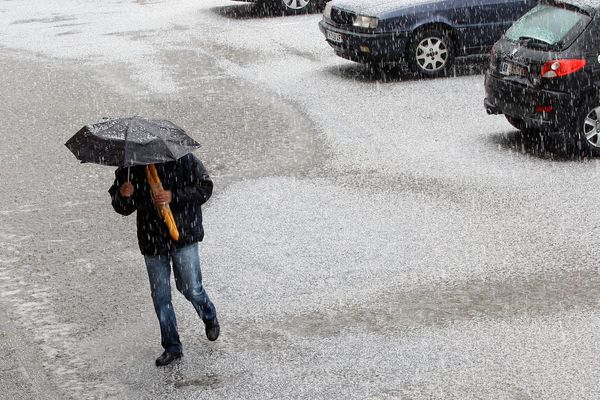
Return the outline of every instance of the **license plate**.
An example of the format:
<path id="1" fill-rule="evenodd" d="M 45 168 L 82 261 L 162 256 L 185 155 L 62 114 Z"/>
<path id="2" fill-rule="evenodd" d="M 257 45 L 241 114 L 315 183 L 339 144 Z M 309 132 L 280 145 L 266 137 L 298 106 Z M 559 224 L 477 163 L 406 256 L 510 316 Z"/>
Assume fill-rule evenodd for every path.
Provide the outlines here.
<path id="1" fill-rule="evenodd" d="M 329 31 L 328 30 L 326 36 L 328 40 L 329 40 L 336 43 L 341 43 L 343 42 L 343 38 L 341 34 L 335 32 Z"/>
<path id="2" fill-rule="evenodd" d="M 501 62 L 499 68 L 499 73 L 506 76 L 527 76 L 527 70 L 525 67 L 521 66 L 508 62 Z"/>

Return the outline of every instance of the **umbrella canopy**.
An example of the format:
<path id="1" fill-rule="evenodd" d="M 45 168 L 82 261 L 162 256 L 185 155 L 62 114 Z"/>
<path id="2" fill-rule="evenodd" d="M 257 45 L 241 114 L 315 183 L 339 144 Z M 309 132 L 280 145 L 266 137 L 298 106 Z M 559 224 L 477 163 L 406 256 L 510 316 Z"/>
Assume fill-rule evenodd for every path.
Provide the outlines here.
<path id="1" fill-rule="evenodd" d="M 112 166 L 124 167 L 174 161 L 198 148 L 200 144 L 186 134 L 184 130 L 167 120 L 150 120 L 136 117 L 110 119 L 94 124 L 84 126 L 64 144 L 82 163 L 93 163 Z"/>

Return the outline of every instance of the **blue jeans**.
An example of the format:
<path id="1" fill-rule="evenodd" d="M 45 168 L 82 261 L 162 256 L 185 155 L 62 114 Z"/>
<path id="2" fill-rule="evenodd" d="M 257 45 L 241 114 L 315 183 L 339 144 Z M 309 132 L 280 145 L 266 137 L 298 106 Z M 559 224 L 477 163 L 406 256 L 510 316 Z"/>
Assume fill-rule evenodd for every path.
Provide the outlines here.
<path id="1" fill-rule="evenodd" d="M 194 243 L 188 246 L 174 250 L 170 254 L 153 256 L 145 256 L 145 261 L 148 273 L 154 307 L 159 321 L 161 333 L 161 343 L 164 349 L 169 352 L 182 352 L 182 347 L 177 329 L 176 318 L 171 300 L 170 276 L 172 263 L 176 287 L 192 304 L 200 317 L 204 321 L 216 319 L 216 310 L 203 287 L 202 282 L 198 244 Z"/>

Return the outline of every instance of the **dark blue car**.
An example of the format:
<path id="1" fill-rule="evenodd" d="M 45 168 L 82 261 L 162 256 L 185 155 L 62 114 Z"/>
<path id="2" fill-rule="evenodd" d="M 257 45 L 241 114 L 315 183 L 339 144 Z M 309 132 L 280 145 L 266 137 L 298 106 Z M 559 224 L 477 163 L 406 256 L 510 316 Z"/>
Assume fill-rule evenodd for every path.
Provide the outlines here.
<path id="1" fill-rule="evenodd" d="M 457 56 L 486 53 L 512 23 L 537 4 L 537 0 L 333 0 L 326 4 L 323 17 L 318 26 L 338 56 L 357 62 L 378 64 L 395 63 L 406 61 L 413 70 L 425 76 L 435 76 L 445 73 Z"/>

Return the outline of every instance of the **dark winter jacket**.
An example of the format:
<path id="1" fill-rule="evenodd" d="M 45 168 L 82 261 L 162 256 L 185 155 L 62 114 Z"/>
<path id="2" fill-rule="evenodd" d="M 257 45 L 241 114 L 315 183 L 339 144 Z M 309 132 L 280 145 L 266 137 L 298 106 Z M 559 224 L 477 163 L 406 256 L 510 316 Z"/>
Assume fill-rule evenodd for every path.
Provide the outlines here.
<path id="1" fill-rule="evenodd" d="M 156 164 L 157 171 L 164 189 L 172 191 L 172 200 L 170 207 L 180 234 L 178 241 L 171 240 L 167 227 L 152 201 L 150 190 L 145 173 L 145 166 L 130 167 L 130 180 L 134 187 L 134 194 L 129 198 L 122 197 L 119 193 L 119 188 L 127 179 L 128 168 L 118 168 L 115 173 L 115 180 L 109 191 L 112 198 L 112 205 L 116 212 L 123 215 L 129 215 L 137 210 L 137 231 L 138 243 L 142 254 L 149 255 L 166 254 L 175 248 L 179 248 L 203 240 L 204 234 L 202 223 L 201 205 L 209 199 L 212 193 L 213 184 L 202 163 L 191 153 L 174 162 Z"/>

